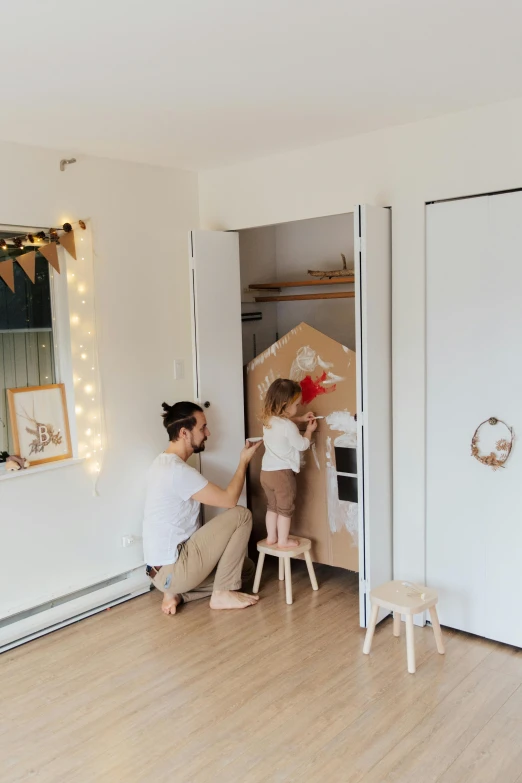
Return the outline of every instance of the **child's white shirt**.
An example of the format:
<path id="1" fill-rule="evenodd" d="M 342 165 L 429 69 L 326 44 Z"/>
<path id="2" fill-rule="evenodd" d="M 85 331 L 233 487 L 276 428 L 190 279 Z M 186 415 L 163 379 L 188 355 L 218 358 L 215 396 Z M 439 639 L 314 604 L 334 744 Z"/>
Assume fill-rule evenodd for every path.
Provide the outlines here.
<path id="1" fill-rule="evenodd" d="M 271 471 L 291 469 L 296 473 L 300 472 L 301 460 L 301 453 L 308 449 L 311 441 L 301 435 L 296 424 L 287 418 L 274 416 L 269 421 L 270 427 L 263 427 L 263 438 L 265 446 L 265 451 L 262 462 L 262 470 Z"/>

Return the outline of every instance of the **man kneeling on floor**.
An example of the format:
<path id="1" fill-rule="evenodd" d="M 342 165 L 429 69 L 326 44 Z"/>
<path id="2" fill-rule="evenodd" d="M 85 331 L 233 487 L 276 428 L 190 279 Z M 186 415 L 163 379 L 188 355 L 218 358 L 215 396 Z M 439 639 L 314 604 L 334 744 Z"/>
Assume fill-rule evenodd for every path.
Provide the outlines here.
<path id="1" fill-rule="evenodd" d="M 155 587 L 164 593 L 162 609 L 165 614 L 175 614 L 180 603 L 210 596 L 210 608 L 215 609 L 241 609 L 256 604 L 259 597 L 239 592 L 243 580 L 248 581 L 253 577 L 254 565 L 245 555 L 252 526 L 252 516 L 250 510 L 236 505 L 242 491 L 247 467 L 260 443 L 246 445 L 241 452 L 238 467 L 227 488 L 223 489 L 209 482 L 198 471 L 186 464 L 192 454 L 202 452 L 210 434 L 202 407 L 190 402 L 179 402 L 172 406 L 163 403 L 163 417 L 170 441 L 168 448 L 156 458 L 148 473 L 143 530 L 144 550 L 147 572 Z M 229 509 L 200 527 L 200 508 L 201 504 Z"/>

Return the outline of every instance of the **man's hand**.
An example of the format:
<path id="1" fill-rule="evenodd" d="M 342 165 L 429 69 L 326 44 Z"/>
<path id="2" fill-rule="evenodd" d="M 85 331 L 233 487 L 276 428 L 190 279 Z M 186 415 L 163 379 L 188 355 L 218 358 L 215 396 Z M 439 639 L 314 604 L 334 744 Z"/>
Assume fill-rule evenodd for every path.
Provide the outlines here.
<path id="1" fill-rule="evenodd" d="M 245 466 L 249 464 L 258 448 L 262 445 L 263 441 L 253 442 L 246 441 L 246 445 L 242 450 L 240 454 L 240 462 L 245 465 Z"/>
<path id="2" fill-rule="evenodd" d="M 197 493 L 192 496 L 193 499 L 206 505 L 223 508 L 231 508 L 235 507 L 241 494 L 245 479 L 247 467 L 257 450 L 261 446 L 262 441 L 253 443 L 248 441 L 242 450 L 240 456 L 239 465 L 232 479 L 226 489 L 222 489 L 216 485 L 210 483 Z"/>

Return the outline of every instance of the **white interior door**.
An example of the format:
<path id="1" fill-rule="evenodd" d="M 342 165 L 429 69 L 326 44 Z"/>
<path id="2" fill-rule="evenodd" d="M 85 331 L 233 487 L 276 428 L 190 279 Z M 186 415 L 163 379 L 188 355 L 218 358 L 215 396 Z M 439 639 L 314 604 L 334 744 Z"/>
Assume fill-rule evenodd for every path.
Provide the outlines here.
<path id="1" fill-rule="evenodd" d="M 516 443 L 505 468 L 494 471 L 471 457 L 471 440 L 478 424 L 492 417 L 504 420 L 519 434 L 522 430 L 522 373 L 518 359 L 522 329 L 520 249 L 522 245 L 522 193 L 518 192 L 435 204 L 427 207 L 427 581 L 439 591 L 439 616 L 442 623 L 451 627 L 522 647 L 522 625 L 519 620 L 522 594 L 520 488 L 522 452 Z M 487 455 L 504 433 L 499 424 L 481 429 L 481 451 Z"/>
<path id="2" fill-rule="evenodd" d="M 354 208 L 356 319 L 357 388 L 359 519 L 360 625 L 366 628 L 370 615 L 369 590 L 392 579 L 392 405 L 391 382 L 391 213 L 389 209 L 363 205 Z M 378 619 L 382 619 L 389 613 L 382 611 Z"/>
<path id="3" fill-rule="evenodd" d="M 211 434 L 205 450 L 200 456 L 201 472 L 209 481 L 226 488 L 238 466 L 239 454 L 245 442 L 242 360 L 241 309 L 239 242 L 238 233 L 196 230 L 190 233 L 191 276 L 193 312 L 195 395 L 198 402 L 204 406 Z M 219 513 L 219 509 L 205 508 L 205 521 Z M 245 489 L 238 503 L 246 504 Z"/>

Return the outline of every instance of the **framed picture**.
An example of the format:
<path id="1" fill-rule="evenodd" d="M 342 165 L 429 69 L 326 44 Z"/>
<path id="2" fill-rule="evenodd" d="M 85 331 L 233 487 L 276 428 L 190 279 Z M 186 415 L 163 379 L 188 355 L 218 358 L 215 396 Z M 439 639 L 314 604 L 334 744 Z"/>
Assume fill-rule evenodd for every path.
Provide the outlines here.
<path id="1" fill-rule="evenodd" d="M 7 391 L 13 439 L 16 454 L 26 458 L 32 466 L 73 457 L 72 451 L 64 385 L 60 384 L 11 389 Z"/>

